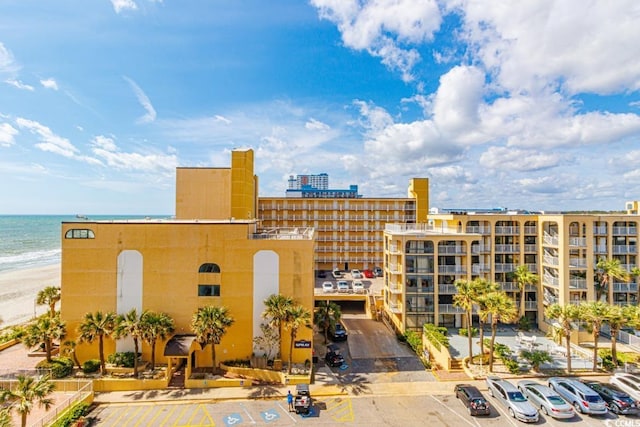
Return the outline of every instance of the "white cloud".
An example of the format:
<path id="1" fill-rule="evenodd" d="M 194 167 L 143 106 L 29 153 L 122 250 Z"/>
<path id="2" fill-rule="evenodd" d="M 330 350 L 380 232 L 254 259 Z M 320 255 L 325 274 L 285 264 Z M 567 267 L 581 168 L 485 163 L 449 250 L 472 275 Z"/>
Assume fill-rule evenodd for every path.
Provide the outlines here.
<path id="1" fill-rule="evenodd" d="M 8 123 L 0 123 L 0 147 L 9 147 L 15 143 L 14 136 L 20 132 Z"/>
<path id="2" fill-rule="evenodd" d="M 151 102 L 147 96 L 139 86 L 131 79 L 125 76 L 123 78 L 129 83 L 133 90 L 139 102 L 146 111 L 146 114 L 138 119 L 138 123 L 146 123 L 153 122 L 156 118 L 156 112 Z"/>
<path id="3" fill-rule="evenodd" d="M 174 154 L 169 154 L 149 153 L 145 154 L 139 153 L 129 153 L 120 151 L 113 138 L 100 135 L 95 137 L 91 140 L 92 150 L 93 154 L 100 159 L 109 167 L 119 170 L 123 170 L 147 172 L 159 172 L 166 175 L 173 174 L 178 164 L 177 156 Z"/>
<path id="4" fill-rule="evenodd" d="M 11 73 L 16 72 L 20 68 L 14 59 L 13 55 L 10 50 L 6 48 L 2 42 L 0 42 L 0 73 Z"/>
<path id="5" fill-rule="evenodd" d="M 331 128 L 330 126 L 320 121 L 313 118 L 310 118 L 305 124 L 305 128 L 309 130 L 326 131 L 330 130 Z"/>
<path id="6" fill-rule="evenodd" d="M 54 134 L 51 129 L 35 121 L 22 118 L 16 118 L 16 124 L 20 127 L 28 130 L 32 133 L 39 136 L 41 142 L 37 143 L 36 147 L 44 151 L 55 153 L 65 157 L 72 158 L 77 155 L 78 149 L 67 139 Z"/>
<path id="7" fill-rule="evenodd" d="M 311 0 L 311 4 L 318 9 L 320 17 L 335 23 L 340 31 L 344 45 L 357 50 L 366 50 L 374 56 L 379 57 L 387 67 L 401 72 L 403 80 L 410 81 L 414 79 L 413 68 L 420 59 L 419 53 L 414 49 L 405 46 L 410 43 L 418 43 L 431 40 L 435 31 L 439 28 L 442 19 L 436 0 Z"/>
<path id="8" fill-rule="evenodd" d="M 111 0 L 111 2 L 116 13 L 119 13 L 123 11 L 130 10 L 136 10 L 138 7 L 136 3 L 132 0 Z"/>
<path id="9" fill-rule="evenodd" d="M 10 85 L 22 90 L 33 91 L 34 91 L 34 87 L 30 85 L 22 83 L 20 80 L 12 79 L 8 79 L 4 81 Z"/>
<path id="10" fill-rule="evenodd" d="M 523 150 L 515 148 L 499 147 L 489 147 L 489 149 L 480 156 L 479 161 L 480 166 L 492 170 L 506 170 L 526 172 L 551 168 L 560 164 L 563 160 L 563 155 L 552 152 L 545 153 L 532 150 Z"/>
<path id="11" fill-rule="evenodd" d="M 42 86 L 48 89 L 56 90 L 57 91 L 58 90 L 58 86 L 56 81 L 52 78 L 47 78 L 49 79 L 41 79 L 40 82 Z"/>
<path id="12" fill-rule="evenodd" d="M 225 117 L 220 115 L 215 115 L 214 118 L 217 121 L 222 122 L 227 124 L 231 124 L 231 121 Z"/>

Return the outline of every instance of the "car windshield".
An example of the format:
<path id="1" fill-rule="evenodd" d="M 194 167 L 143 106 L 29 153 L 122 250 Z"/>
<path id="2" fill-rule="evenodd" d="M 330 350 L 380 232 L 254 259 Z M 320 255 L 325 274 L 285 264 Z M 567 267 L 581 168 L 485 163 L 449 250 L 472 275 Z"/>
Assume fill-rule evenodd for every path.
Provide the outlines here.
<path id="1" fill-rule="evenodd" d="M 522 394 L 521 392 L 508 392 L 508 398 L 510 401 L 517 402 L 522 402 L 526 401 L 526 399 Z"/>
<path id="2" fill-rule="evenodd" d="M 475 405 L 480 406 L 484 406 L 486 402 L 484 401 L 486 400 L 479 398 L 475 398 L 477 399 L 472 399 L 472 401 Z"/>
<path id="3" fill-rule="evenodd" d="M 634 404 L 635 402 L 631 397 L 626 395 L 621 395 L 623 396 L 618 396 L 618 398 L 619 400 L 628 404 Z"/>
<path id="4" fill-rule="evenodd" d="M 567 403 L 561 397 L 557 396 L 548 396 L 547 398 L 550 403 L 556 405 L 562 405 Z"/>
<path id="5" fill-rule="evenodd" d="M 593 403 L 597 403 L 602 402 L 602 398 L 601 400 L 600 396 L 590 395 L 586 395 L 585 398 L 587 402 Z"/>

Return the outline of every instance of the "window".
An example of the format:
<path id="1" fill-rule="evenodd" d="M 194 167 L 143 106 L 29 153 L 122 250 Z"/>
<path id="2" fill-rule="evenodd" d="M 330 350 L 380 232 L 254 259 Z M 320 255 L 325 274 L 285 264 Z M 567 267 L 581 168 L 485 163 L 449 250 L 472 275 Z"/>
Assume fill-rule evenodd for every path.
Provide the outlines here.
<path id="1" fill-rule="evenodd" d="M 198 296 L 220 296 L 220 285 L 198 285 Z"/>
<path id="2" fill-rule="evenodd" d="M 95 236 L 93 231 L 89 229 L 69 229 L 65 234 L 65 238 L 68 239 L 93 239 L 96 237 Z"/>
<path id="3" fill-rule="evenodd" d="M 204 263 L 206 264 L 202 264 L 199 268 L 199 273 L 220 273 L 220 268 L 217 264 L 213 263 Z"/>

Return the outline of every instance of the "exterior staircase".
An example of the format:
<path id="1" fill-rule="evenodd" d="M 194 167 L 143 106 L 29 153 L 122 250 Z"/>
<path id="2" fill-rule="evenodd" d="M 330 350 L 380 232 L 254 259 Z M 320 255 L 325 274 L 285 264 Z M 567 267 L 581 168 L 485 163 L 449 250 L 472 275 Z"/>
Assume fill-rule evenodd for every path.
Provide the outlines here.
<path id="1" fill-rule="evenodd" d="M 182 363 L 175 371 L 172 376 L 168 384 L 168 388 L 174 388 L 183 389 L 185 385 L 185 363 Z"/>
<path id="2" fill-rule="evenodd" d="M 463 371 L 463 361 L 458 359 L 452 359 L 454 358 L 450 359 L 450 367 L 451 365 L 450 371 Z"/>

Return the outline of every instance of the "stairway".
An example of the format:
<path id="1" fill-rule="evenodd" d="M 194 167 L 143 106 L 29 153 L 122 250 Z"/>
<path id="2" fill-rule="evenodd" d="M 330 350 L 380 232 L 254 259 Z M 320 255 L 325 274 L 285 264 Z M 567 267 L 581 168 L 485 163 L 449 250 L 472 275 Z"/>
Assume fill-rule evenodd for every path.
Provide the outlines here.
<path id="1" fill-rule="evenodd" d="M 176 388 L 183 389 L 185 385 L 185 365 L 183 362 L 176 370 L 173 374 L 167 388 Z"/>
<path id="2" fill-rule="evenodd" d="M 463 371 L 463 361 L 458 359 L 451 359 L 450 365 L 451 365 L 450 371 Z"/>

